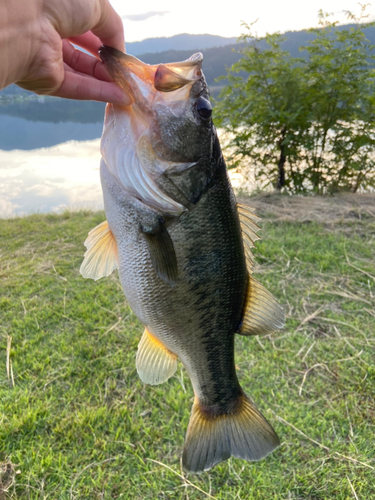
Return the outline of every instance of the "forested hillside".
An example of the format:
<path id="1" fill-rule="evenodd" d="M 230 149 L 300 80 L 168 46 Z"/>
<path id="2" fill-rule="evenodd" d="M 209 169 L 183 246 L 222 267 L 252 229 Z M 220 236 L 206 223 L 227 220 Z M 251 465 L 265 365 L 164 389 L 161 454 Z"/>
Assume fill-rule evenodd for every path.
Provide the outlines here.
<path id="1" fill-rule="evenodd" d="M 201 51 L 204 57 L 204 71 L 207 81 L 210 86 L 218 85 L 214 80 L 221 76 L 226 75 L 226 69 L 239 60 L 240 56 L 239 51 L 242 45 L 238 44 L 231 44 L 224 46 L 204 49 L 198 46 L 194 49 L 176 50 L 171 48 L 167 51 L 155 53 L 147 53 L 136 56 L 147 64 L 154 64 L 171 62 L 184 60 L 191 56 L 194 52 Z M 290 52 L 293 57 L 306 57 L 307 53 L 299 50 L 299 48 L 305 45 L 316 36 L 306 30 L 296 31 L 287 32 L 282 36 L 286 39 L 281 45 L 282 49 Z M 11 85 L 0 92 L 0 97 L 3 95 L 27 94 L 29 93 L 13 85 Z M 369 26 L 365 31 L 367 37 L 370 43 L 375 44 L 375 26 Z M 266 45 L 265 41 L 261 41 L 259 45 L 262 50 Z M 335 28 L 339 30 L 350 27 L 350 25 L 346 25 Z M 173 47 L 173 37 L 171 37 L 170 42 Z M 185 35 L 189 41 L 189 36 L 193 37 L 193 35 Z"/>

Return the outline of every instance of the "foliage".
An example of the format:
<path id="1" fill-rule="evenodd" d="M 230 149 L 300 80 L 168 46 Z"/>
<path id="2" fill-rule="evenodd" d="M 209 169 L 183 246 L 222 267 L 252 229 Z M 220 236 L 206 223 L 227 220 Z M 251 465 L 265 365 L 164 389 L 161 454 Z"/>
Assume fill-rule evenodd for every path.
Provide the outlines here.
<path id="1" fill-rule="evenodd" d="M 253 40 L 242 50 L 243 58 L 231 67 L 228 76 L 229 83 L 220 94 L 221 98 L 215 110 L 217 124 L 229 132 L 231 139 L 228 145 L 230 166 L 239 166 L 244 158 L 249 158 L 258 178 L 264 185 L 271 184 L 280 189 L 294 193 L 316 192 L 323 193 L 341 190 L 356 190 L 375 186 L 375 165 L 374 161 L 375 145 L 374 83 L 372 63 L 375 57 L 372 53 L 375 47 L 366 40 L 364 30 L 372 24 L 360 24 L 367 6 L 362 6 L 361 15 L 358 19 L 348 12 L 349 19 L 357 21 L 356 26 L 338 30 L 335 22 L 330 22 L 327 14 L 319 13 L 320 28 L 309 30 L 315 36 L 301 49 L 307 52 L 307 58 L 291 57 L 289 53 L 280 49 L 284 38 L 278 34 L 268 35 L 262 40 L 268 44 L 265 50 L 259 50 L 259 40 L 251 38 L 251 26 L 245 25 L 248 33 L 239 38 L 241 42 Z M 237 75 L 241 70 L 249 74 L 245 79 Z"/>
<path id="2" fill-rule="evenodd" d="M 201 500 L 207 498 L 225 500 L 328 499 L 347 500 L 355 495 L 363 499 L 375 498 L 373 428 L 375 412 L 374 328 L 375 301 L 374 262 L 375 227 L 372 204 L 366 211 L 354 203 L 344 212 L 354 214 L 346 219 L 332 215 L 330 222 L 314 223 L 272 221 L 263 226 L 263 241 L 258 243 L 256 276 L 283 302 L 288 318 L 284 330 L 263 338 L 236 337 L 236 362 L 241 383 L 276 429 L 281 439 L 281 447 L 264 460 L 252 464 L 233 458 L 202 475 L 183 475 L 179 462 L 194 394 L 185 371 L 180 365 L 175 376 L 162 386 L 147 386 L 139 380 L 135 366 L 135 354 L 143 329 L 126 303 L 116 273 L 100 281 L 84 280 L 78 272 L 84 251 L 83 243 L 89 230 L 104 219 L 104 213 L 65 213 L 61 215 L 40 215 L 0 221 L 0 402 L 0 499 L 5 500 L 81 500 L 148 499 Z M 277 197 L 267 197 L 268 206 L 277 206 Z M 342 222 L 331 224 L 335 218 Z"/>

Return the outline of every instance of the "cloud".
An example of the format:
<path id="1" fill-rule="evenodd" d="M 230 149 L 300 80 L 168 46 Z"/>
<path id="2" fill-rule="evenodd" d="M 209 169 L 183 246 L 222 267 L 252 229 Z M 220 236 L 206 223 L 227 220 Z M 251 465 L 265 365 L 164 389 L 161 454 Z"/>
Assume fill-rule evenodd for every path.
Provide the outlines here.
<path id="1" fill-rule="evenodd" d="M 132 21 L 143 21 L 152 17 L 157 16 L 164 16 L 164 15 L 169 13 L 171 11 L 148 11 L 150 12 L 142 13 L 143 14 L 126 15 L 122 16 L 122 19 L 124 19 Z"/>

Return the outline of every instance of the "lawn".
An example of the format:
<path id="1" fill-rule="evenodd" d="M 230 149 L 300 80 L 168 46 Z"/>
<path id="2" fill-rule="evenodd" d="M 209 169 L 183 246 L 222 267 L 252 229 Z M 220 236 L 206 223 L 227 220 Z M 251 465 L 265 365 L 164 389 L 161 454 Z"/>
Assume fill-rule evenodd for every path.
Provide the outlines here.
<path id="1" fill-rule="evenodd" d="M 261 240 L 256 244 L 256 276 L 284 305 L 287 317 L 286 327 L 272 336 L 236 338 L 236 362 L 241 383 L 279 434 L 282 445 L 266 459 L 252 464 L 233 458 L 200 475 L 185 474 L 179 464 L 194 393 L 186 373 L 180 364 L 175 376 L 161 386 L 151 387 L 140 382 L 135 367 L 136 348 L 143 329 L 125 301 L 116 273 L 97 282 L 83 279 L 78 272 L 84 251 L 83 243 L 89 230 L 104 220 L 104 213 L 80 212 L 0 220 L 0 499 L 103 500 L 116 499 L 226 499 L 251 500 L 308 499 L 367 500 L 375 497 L 375 212 L 375 208 L 362 208 L 359 194 L 348 211 L 335 211 L 335 200 L 330 202 L 331 211 L 325 218 L 323 205 L 302 215 L 287 209 L 288 197 L 253 199 L 263 217 Z"/>

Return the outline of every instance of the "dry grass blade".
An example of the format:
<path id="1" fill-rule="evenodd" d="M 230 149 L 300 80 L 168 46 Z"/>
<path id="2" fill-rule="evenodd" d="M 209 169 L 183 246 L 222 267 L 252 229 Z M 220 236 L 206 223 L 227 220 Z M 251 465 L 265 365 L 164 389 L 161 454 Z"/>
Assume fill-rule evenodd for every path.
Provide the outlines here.
<path id="1" fill-rule="evenodd" d="M 332 453 L 332 454 L 344 459 L 355 463 L 360 464 L 372 470 L 375 470 L 375 468 L 368 464 L 360 461 L 351 457 L 346 456 L 341 454 L 337 452 L 332 452 L 330 448 L 315 440 L 306 435 L 306 434 L 289 422 L 284 419 L 278 415 L 272 410 L 271 409 L 272 412 L 278 420 L 287 425 L 303 436 L 307 439 L 326 451 Z"/>
<path id="2" fill-rule="evenodd" d="M 354 498 L 357 500 L 358 500 L 358 497 L 352 484 L 348 476 L 347 479 L 351 488 L 351 489 L 353 493 Z"/>
<path id="3" fill-rule="evenodd" d="M 318 308 L 317 310 L 310 315 L 306 316 L 302 321 L 296 330 L 296 332 L 299 331 L 304 324 L 314 319 L 326 306 L 324 303 L 323 305 Z"/>
<path id="4" fill-rule="evenodd" d="M 206 492 L 187 479 L 182 475 L 177 472 L 167 465 L 163 463 L 153 459 L 148 458 L 146 459 L 166 468 L 182 479 L 184 482 L 196 489 L 208 497 L 214 500 L 217 500 L 217 498 Z"/>
<path id="5" fill-rule="evenodd" d="M 89 463 L 89 464 L 85 466 L 82 470 L 75 475 L 70 488 L 70 498 L 73 499 L 75 498 L 73 494 L 73 489 L 79 477 L 88 469 L 94 466 L 98 466 L 112 461 L 117 459 L 119 457 L 111 457 L 102 461 Z"/>
<path id="6" fill-rule="evenodd" d="M 304 356 L 303 355 L 302 362 L 304 363 L 308 355 L 316 343 L 316 341 L 314 341 L 310 346 Z"/>
<path id="7" fill-rule="evenodd" d="M 366 271 L 365 271 L 351 263 L 349 260 L 348 256 L 346 254 L 346 259 L 349 266 L 353 268 L 370 278 L 375 281 L 375 276 L 372 275 Z"/>
<path id="8" fill-rule="evenodd" d="M 375 317 L 375 311 L 370 310 L 366 308 L 362 309 L 365 311 L 374 317 Z"/>
<path id="9" fill-rule="evenodd" d="M 8 335 L 7 338 L 6 362 L 6 364 L 7 377 L 11 387 L 14 387 L 14 379 L 12 366 L 12 362 L 10 358 L 11 353 L 11 349 L 12 337 Z"/>
<path id="10" fill-rule="evenodd" d="M 338 291 L 325 291 L 324 293 L 338 296 L 351 300 L 362 302 L 363 302 L 369 305 L 371 305 L 373 304 L 369 301 L 350 292 Z"/>
<path id="11" fill-rule="evenodd" d="M 338 324 L 349 327 L 350 328 L 359 333 L 363 336 L 365 336 L 365 334 L 359 329 L 353 325 L 352 325 L 349 323 L 334 319 L 317 316 L 313 319 L 316 319 L 325 322 Z"/>
<path id="12" fill-rule="evenodd" d="M 318 367 L 322 367 L 326 369 L 329 373 L 333 375 L 333 374 L 326 365 L 327 364 L 321 363 L 317 363 L 315 364 L 304 372 L 303 380 L 299 389 L 299 396 L 301 396 L 303 387 L 304 384 L 307 376 L 311 371 Z"/>

